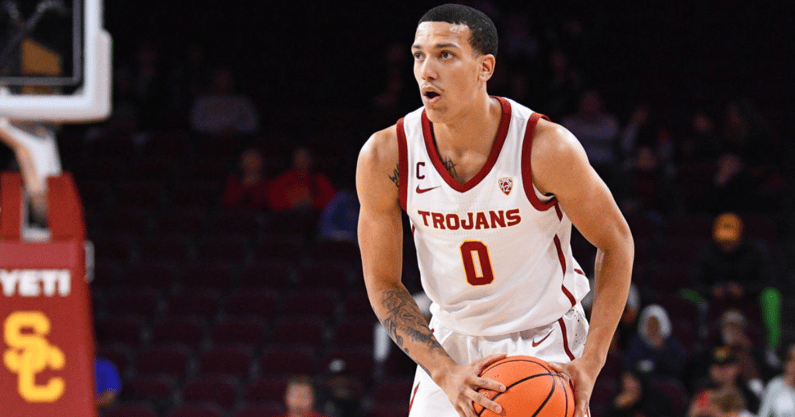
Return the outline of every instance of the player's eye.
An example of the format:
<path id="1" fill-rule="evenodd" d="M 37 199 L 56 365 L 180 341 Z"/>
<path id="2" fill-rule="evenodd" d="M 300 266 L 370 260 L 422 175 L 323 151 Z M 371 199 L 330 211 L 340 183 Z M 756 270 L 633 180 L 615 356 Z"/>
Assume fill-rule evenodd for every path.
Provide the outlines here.
<path id="1" fill-rule="evenodd" d="M 413 52 L 413 56 L 415 60 L 418 60 L 422 58 L 422 54 L 419 52 L 415 52 L 414 54 Z"/>
<path id="2" fill-rule="evenodd" d="M 448 59 L 453 57 L 453 55 L 451 52 L 447 51 L 442 51 L 440 55 L 442 59 Z"/>

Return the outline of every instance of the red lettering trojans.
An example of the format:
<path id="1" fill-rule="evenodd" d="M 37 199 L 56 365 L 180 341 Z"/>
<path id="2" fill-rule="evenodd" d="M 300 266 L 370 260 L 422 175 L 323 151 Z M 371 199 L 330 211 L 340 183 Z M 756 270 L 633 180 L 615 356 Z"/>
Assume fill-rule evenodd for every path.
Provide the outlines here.
<path id="1" fill-rule="evenodd" d="M 479 212 L 468 212 L 464 215 L 453 213 L 448 214 L 418 210 L 418 214 L 422 216 L 424 225 L 443 230 L 478 230 L 509 227 L 519 224 L 521 221 L 521 217 L 519 209 L 512 209 L 507 211 L 501 210 L 497 211 Z"/>

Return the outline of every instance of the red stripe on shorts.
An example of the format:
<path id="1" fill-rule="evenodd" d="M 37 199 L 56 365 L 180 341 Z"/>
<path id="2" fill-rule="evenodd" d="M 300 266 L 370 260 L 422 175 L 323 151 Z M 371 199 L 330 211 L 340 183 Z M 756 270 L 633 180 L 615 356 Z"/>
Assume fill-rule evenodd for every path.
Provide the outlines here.
<path id="1" fill-rule="evenodd" d="M 560 325 L 563 338 L 563 344 L 564 350 L 567 355 L 570 359 L 570 360 L 574 360 L 575 358 L 569 347 L 568 339 L 567 334 L 567 330 L 562 317 L 558 321 L 559 325 Z"/>

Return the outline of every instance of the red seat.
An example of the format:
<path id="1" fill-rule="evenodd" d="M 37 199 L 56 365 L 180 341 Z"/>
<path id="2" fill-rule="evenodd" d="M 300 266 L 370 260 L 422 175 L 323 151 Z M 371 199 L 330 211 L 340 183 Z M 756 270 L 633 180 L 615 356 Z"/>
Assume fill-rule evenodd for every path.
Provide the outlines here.
<path id="1" fill-rule="evenodd" d="M 215 215 L 211 220 L 207 230 L 215 234 L 224 233 L 232 233 L 240 235 L 250 239 L 256 237 L 263 227 L 262 224 L 262 214 L 255 211 L 241 210 L 224 210 Z"/>
<path id="2" fill-rule="evenodd" d="M 123 387 L 125 397 L 136 400 L 146 400 L 158 402 L 168 401 L 173 392 L 175 385 L 175 378 L 165 375 L 138 375 L 130 380 L 126 381 Z"/>
<path id="3" fill-rule="evenodd" d="M 371 390 L 370 395 L 374 402 L 380 404 L 387 404 L 394 403 L 405 404 L 409 403 L 411 397 L 413 385 L 413 379 L 409 378 L 386 378 L 380 382 Z"/>
<path id="4" fill-rule="evenodd" d="M 167 345 L 155 345 L 142 352 L 138 357 L 136 361 L 136 369 L 139 375 L 169 375 L 176 378 L 183 378 L 186 373 L 190 354 L 190 350 L 187 346 L 178 344 L 169 344 Z"/>
<path id="5" fill-rule="evenodd" d="M 226 415 L 225 411 L 215 404 L 185 404 L 173 409 L 169 414 L 168 412 L 167 417 L 225 417 Z"/>
<path id="6" fill-rule="evenodd" d="M 103 343 L 96 346 L 96 356 L 106 358 L 117 366 L 120 375 L 123 377 L 130 371 L 133 363 L 134 350 L 132 346 L 120 343 Z"/>
<path id="7" fill-rule="evenodd" d="M 320 261 L 334 261 L 341 262 L 347 265 L 357 265 L 361 262 L 361 257 L 360 250 L 357 243 L 349 241 L 329 240 L 319 240 L 312 248 L 312 259 Z"/>
<path id="8" fill-rule="evenodd" d="M 141 259 L 146 262 L 157 261 L 167 261 L 177 263 L 183 263 L 189 260 L 191 249 L 191 245 L 187 237 L 179 234 L 159 234 L 159 235 L 139 241 L 139 254 Z"/>
<path id="9" fill-rule="evenodd" d="M 233 376 L 241 378 L 247 377 L 251 370 L 252 366 L 252 349 L 249 347 L 237 346 L 214 346 L 200 353 L 198 360 L 198 371 L 199 375 L 215 374 L 221 374 Z"/>
<path id="10" fill-rule="evenodd" d="M 333 317 L 338 306 L 335 294 L 324 290 L 306 290 L 293 293 L 284 299 L 280 310 L 282 314 L 296 316 L 302 315 L 307 316 L 314 316 L 326 318 Z"/>
<path id="11" fill-rule="evenodd" d="M 304 266 L 299 269 L 298 278 L 298 284 L 299 288 L 310 290 L 319 290 L 323 289 L 336 290 L 340 290 L 349 286 L 352 282 L 353 273 L 351 266 L 341 261 L 329 260 L 320 260 L 314 259 L 310 265 Z"/>
<path id="12" fill-rule="evenodd" d="M 367 318 L 350 318 L 342 321 L 335 326 L 332 342 L 336 344 L 342 344 L 347 343 L 352 344 L 369 345 L 373 345 L 374 330 L 376 325 L 379 325 L 374 316 Z"/>
<path id="13" fill-rule="evenodd" d="M 405 404 L 376 404 L 371 407 L 366 413 L 366 417 L 404 417 L 408 415 L 409 410 L 409 406 L 408 402 Z"/>
<path id="14" fill-rule="evenodd" d="M 215 234 L 206 237 L 199 242 L 197 246 L 197 258 L 205 262 L 220 262 L 241 264 L 246 259 L 248 250 L 248 243 L 240 236 L 236 236 L 229 234 Z"/>
<path id="15" fill-rule="evenodd" d="M 201 233 L 205 226 L 207 219 L 206 210 L 175 209 L 166 211 L 156 216 L 155 221 L 155 229 L 160 233 L 177 233 L 186 236 L 196 236 Z"/>
<path id="16" fill-rule="evenodd" d="M 135 347 L 139 346 L 142 343 L 144 326 L 143 319 L 137 316 L 109 316 L 107 317 L 99 318 L 95 320 L 96 337 L 100 344 L 113 343 L 119 343 Z"/>
<path id="17" fill-rule="evenodd" d="M 278 295 L 277 291 L 269 289 L 245 288 L 233 292 L 226 297 L 226 303 L 225 312 L 230 315 L 235 316 L 255 316 L 262 320 L 272 318 L 276 310 L 276 304 L 278 299 Z"/>
<path id="18" fill-rule="evenodd" d="M 169 203 L 171 208 L 186 209 L 207 209 L 217 202 L 220 191 L 219 183 L 215 180 L 209 181 L 196 181 L 184 182 L 170 193 L 169 198 Z"/>
<path id="19" fill-rule="evenodd" d="M 225 263 L 215 262 L 206 262 L 202 259 L 187 265 L 183 268 L 181 275 L 181 280 L 186 286 L 194 288 L 206 288 L 218 291 L 225 291 L 231 289 L 234 283 L 234 276 L 230 265 Z"/>
<path id="20" fill-rule="evenodd" d="M 148 210 L 155 210 L 161 208 L 165 194 L 165 187 L 163 182 L 151 180 L 130 180 L 128 179 L 115 185 L 115 202 L 118 207 Z"/>
<path id="21" fill-rule="evenodd" d="M 135 245 L 133 239 L 129 234 L 121 233 L 107 233 L 91 239 L 94 243 L 95 253 L 98 262 L 103 261 L 110 261 L 122 264 L 129 262 L 132 258 L 135 249 Z"/>
<path id="22" fill-rule="evenodd" d="M 286 290 L 291 284 L 295 270 L 294 264 L 292 261 L 276 259 L 263 259 L 244 267 L 240 274 L 239 285 L 248 288 L 268 288 L 276 290 Z"/>
<path id="23" fill-rule="evenodd" d="M 279 402 L 283 401 L 284 395 L 288 380 L 288 377 L 276 377 L 269 375 L 267 375 L 248 385 L 244 393 L 244 398 L 246 401 L 260 403 Z"/>
<path id="24" fill-rule="evenodd" d="M 234 414 L 234 417 L 272 417 L 283 414 L 285 411 L 282 400 L 265 403 L 251 403 L 243 405 L 241 409 Z"/>
<path id="25" fill-rule="evenodd" d="M 215 323 L 211 331 L 211 338 L 214 343 L 221 344 L 244 344 L 252 346 L 258 346 L 263 343 L 265 336 L 265 329 L 262 320 L 254 317 L 228 317 Z"/>
<path id="26" fill-rule="evenodd" d="M 268 259 L 277 259 L 286 261 L 297 262 L 301 261 L 306 256 L 306 245 L 303 238 L 299 235 L 286 233 L 288 234 L 271 234 L 262 239 L 258 244 L 255 253 L 255 259 L 259 260 Z"/>
<path id="27" fill-rule="evenodd" d="M 188 288 L 172 294 L 167 303 L 167 312 L 173 315 L 195 315 L 206 318 L 212 317 L 219 311 L 220 297 L 220 293 L 214 290 L 203 288 Z"/>
<path id="28" fill-rule="evenodd" d="M 158 415 L 152 406 L 145 404 L 135 403 L 137 404 L 123 404 L 111 407 L 110 409 L 103 411 L 103 417 L 157 417 Z"/>
<path id="29" fill-rule="evenodd" d="M 163 344 L 168 343 L 178 343 L 196 347 L 200 345 L 204 338 L 204 329 L 205 321 L 197 316 L 167 316 L 158 320 L 153 324 L 151 336 L 153 343 Z"/>
<path id="30" fill-rule="evenodd" d="M 177 266 L 171 262 L 161 261 L 163 262 L 137 262 L 126 267 L 120 278 L 120 284 L 127 287 L 144 287 L 157 290 L 166 291 L 170 289 L 177 279 Z"/>
<path id="31" fill-rule="evenodd" d="M 273 376 L 281 375 L 286 377 L 290 375 L 295 375 L 299 374 L 312 375 L 317 371 L 316 356 L 315 350 L 309 347 L 298 345 L 277 345 L 269 348 L 265 348 L 260 357 L 260 370 L 262 374 Z"/>
<path id="32" fill-rule="evenodd" d="M 195 378 L 186 382 L 182 391 L 182 398 L 185 403 L 202 403 L 209 402 L 217 404 L 225 409 L 229 410 L 234 405 L 238 395 L 239 385 L 236 379 L 232 377 L 221 375 L 208 375 Z"/>
<path id="33" fill-rule="evenodd" d="M 324 333 L 325 327 L 324 320 L 318 317 L 282 317 L 274 322 L 272 329 L 271 341 L 275 343 L 288 344 L 304 344 L 313 347 L 319 347 L 323 345 L 324 341 Z"/>
<path id="34" fill-rule="evenodd" d="M 106 304 L 106 311 L 114 315 L 133 315 L 145 318 L 151 318 L 158 312 L 160 303 L 160 295 L 159 291 L 149 288 L 127 288 L 115 292 L 108 297 Z"/>

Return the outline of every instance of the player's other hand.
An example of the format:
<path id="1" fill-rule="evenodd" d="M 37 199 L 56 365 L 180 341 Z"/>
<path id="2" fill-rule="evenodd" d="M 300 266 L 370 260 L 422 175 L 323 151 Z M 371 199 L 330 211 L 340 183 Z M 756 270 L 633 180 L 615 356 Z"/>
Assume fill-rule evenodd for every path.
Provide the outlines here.
<path id="1" fill-rule="evenodd" d="M 584 417 L 588 416 L 589 404 L 590 399 L 596 379 L 601 369 L 601 365 L 596 363 L 591 363 L 583 358 L 577 358 L 570 362 L 565 364 L 550 362 L 551 368 L 556 372 L 567 376 L 572 384 L 575 397 L 575 413 L 574 417 Z"/>
<path id="2" fill-rule="evenodd" d="M 488 378 L 479 377 L 483 370 L 491 364 L 505 357 L 505 354 L 494 354 L 475 361 L 467 365 L 454 364 L 433 376 L 434 381 L 441 387 L 460 416 L 465 417 L 477 417 L 473 403 L 477 403 L 497 414 L 502 412 L 501 406 L 477 391 L 481 388 L 497 392 L 503 392 L 507 389 L 503 384 Z"/>

